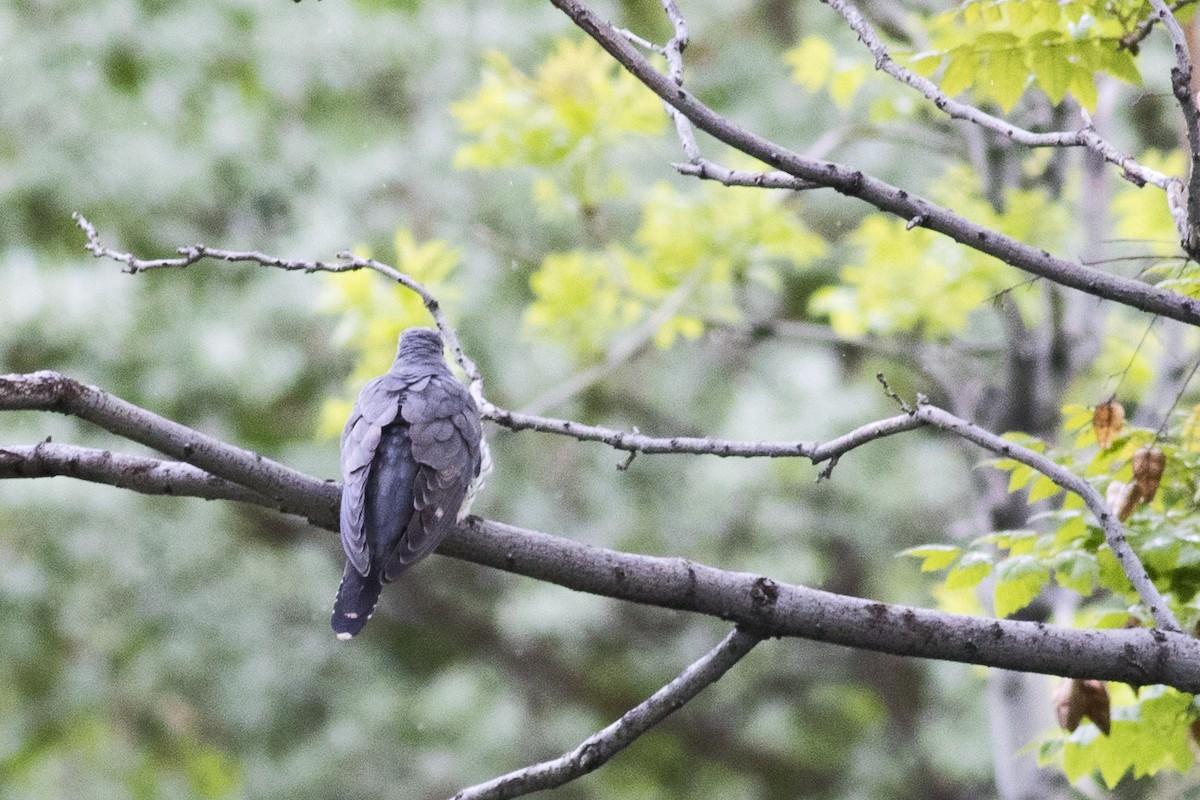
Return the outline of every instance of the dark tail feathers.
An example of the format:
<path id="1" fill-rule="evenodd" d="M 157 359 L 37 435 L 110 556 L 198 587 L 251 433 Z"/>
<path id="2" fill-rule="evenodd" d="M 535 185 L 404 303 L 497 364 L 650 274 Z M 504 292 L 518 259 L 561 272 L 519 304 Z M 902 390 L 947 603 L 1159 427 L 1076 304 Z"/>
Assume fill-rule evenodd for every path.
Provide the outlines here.
<path id="1" fill-rule="evenodd" d="M 352 564 L 347 562 L 334 605 L 331 621 L 332 628 L 339 639 L 349 639 L 358 634 L 362 629 L 375 610 L 382 587 L 381 579 L 376 575 L 372 574 L 365 577 L 359 574 Z"/>

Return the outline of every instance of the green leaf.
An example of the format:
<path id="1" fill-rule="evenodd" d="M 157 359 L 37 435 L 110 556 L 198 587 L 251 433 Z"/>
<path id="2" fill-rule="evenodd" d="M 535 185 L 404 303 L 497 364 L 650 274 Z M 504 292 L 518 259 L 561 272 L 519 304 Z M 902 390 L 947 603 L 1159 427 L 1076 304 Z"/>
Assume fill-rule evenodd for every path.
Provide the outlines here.
<path id="1" fill-rule="evenodd" d="M 1054 559 L 1053 563 L 1056 581 L 1061 585 L 1085 597 L 1092 594 L 1099 579 L 1100 571 L 1099 563 L 1095 555 L 1084 551 L 1074 550 L 1058 554 Z"/>
<path id="2" fill-rule="evenodd" d="M 900 552 L 898 556 L 912 557 L 923 559 L 920 569 L 924 573 L 944 569 L 954 562 L 962 551 L 958 546 L 931 544 L 910 548 Z"/>
<path id="3" fill-rule="evenodd" d="M 792 68 L 791 79 L 811 94 L 823 89 L 833 72 L 835 57 L 835 49 L 827 39 L 815 36 L 807 36 L 798 45 L 784 53 L 784 62 Z"/>
<path id="4" fill-rule="evenodd" d="M 1027 502 L 1031 504 L 1056 495 L 1063 491 L 1062 489 L 1049 478 L 1043 475 L 1040 475 L 1030 491 Z"/>
<path id="5" fill-rule="evenodd" d="M 944 582 L 946 590 L 957 590 L 977 587 L 991 572 L 993 567 L 990 557 L 983 553 L 969 552 L 963 555 L 958 564 L 949 571 Z"/>
<path id="6" fill-rule="evenodd" d="M 1011 472 L 1008 484 L 1008 492 L 1013 493 L 1023 489 L 1039 476 L 1039 473 L 1031 467 L 1021 464 Z"/>
<path id="7" fill-rule="evenodd" d="M 996 567 L 996 584 L 994 592 L 995 615 L 1002 618 L 1007 617 L 1023 608 L 1036 598 L 1049 579 L 1049 568 L 1039 559 L 1030 555 L 1020 555 L 1003 560 Z"/>
<path id="8" fill-rule="evenodd" d="M 1015 39 L 1013 46 L 1002 48 L 993 53 L 989 61 L 989 77 L 988 90 L 1005 112 L 1009 112 L 1024 92 L 1029 80 L 1029 74 L 1022 52 L 1015 46 Z"/>

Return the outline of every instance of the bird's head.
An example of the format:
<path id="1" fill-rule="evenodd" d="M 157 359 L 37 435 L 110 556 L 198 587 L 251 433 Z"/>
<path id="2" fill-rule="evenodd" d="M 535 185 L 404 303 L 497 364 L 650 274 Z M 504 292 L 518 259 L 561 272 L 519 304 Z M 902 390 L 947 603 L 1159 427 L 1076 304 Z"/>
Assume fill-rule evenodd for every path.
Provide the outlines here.
<path id="1" fill-rule="evenodd" d="M 439 334 L 436 330 L 428 328 L 411 328 L 402 332 L 399 341 L 397 355 L 397 360 L 405 362 L 418 362 L 433 359 L 441 362 L 443 356 L 443 343 Z"/>

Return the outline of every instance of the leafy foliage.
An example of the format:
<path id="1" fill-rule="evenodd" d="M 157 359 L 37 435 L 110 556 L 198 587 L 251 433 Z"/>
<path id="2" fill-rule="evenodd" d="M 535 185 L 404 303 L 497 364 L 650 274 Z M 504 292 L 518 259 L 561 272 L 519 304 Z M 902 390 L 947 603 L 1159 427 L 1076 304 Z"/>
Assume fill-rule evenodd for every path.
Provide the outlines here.
<path id="1" fill-rule="evenodd" d="M 709 324 L 729 324 L 741 319 L 738 294 L 749 281 L 778 292 L 781 272 L 801 270 L 826 253 L 824 241 L 806 229 L 786 203 L 762 191 L 704 185 L 682 192 L 662 181 L 640 189 L 639 223 L 626 242 L 614 235 L 604 248 L 548 253 L 530 279 L 533 298 L 525 314 L 526 330 L 564 345 L 587 361 L 603 356 L 623 334 L 639 329 L 660 348 L 670 347 L 679 336 L 695 340 Z M 541 169 L 531 188 L 543 216 L 552 218 L 581 212 L 585 223 L 603 213 L 595 204 L 626 198 L 626 172 L 619 159 L 621 144 L 663 132 L 659 102 L 616 66 L 595 44 L 562 40 L 531 79 L 501 56 L 491 55 L 478 92 L 454 107 L 467 141 L 455 156 L 458 166 L 488 169 L 521 166 Z"/>
<path id="2" fill-rule="evenodd" d="M 1029 88 L 1036 86 L 1055 104 L 1062 102 L 1069 93 L 1086 108 L 1096 107 L 1096 74 L 1108 74 L 1134 84 L 1142 82 L 1130 50 L 1121 46 L 1121 38 L 1150 13 L 1150 4 L 1142 0 L 1066 0 L 970 0 L 930 21 L 931 49 L 911 56 L 908 63 L 915 69 L 929 76 L 940 70 L 940 87 L 951 96 L 970 90 L 976 101 L 993 101 L 1008 113 Z"/>
<path id="3" fill-rule="evenodd" d="M 841 268 L 841 283 L 815 292 L 810 303 L 813 313 L 827 315 L 834 330 L 849 339 L 869 333 L 916 332 L 935 340 L 965 331 L 972 315 L 986 310 L 986 300 L 1013 287 L 1014 274 L 996 259 L 961 247 L 939 235 L 918 227 L 908 231 L 905 221 L 868 216 L 848 238 L 855 260 Z M 997 211 L 978 194 L 976 177 L 967 169 L 955 168 L 938 180 L 934 199 L 994 229 L 1045 247 L 1054 247 L 1067 224 L 1063 208 L 1052 201 L 1044 191 L 1016 189 L 1008 193 L 1004 211 Z M 1036 297 L 1018 291 L 1009 293 L 1028 317 L 1037 315 Z"/>
<path id="4" fill-rule="evenodd" d="M 922 559 L 922 571 L 947 570 L 943 591 L 976 587 L 991 576 L 994 614 L 1001 618 L 1022 610 L 1053 582 L 1080 595 L 1084 602 L 1077 614 L 1079 624 L 1103 628 L 1149 624 L 1149 613 L 1142 608 L 1097 525 L 1076 495 L 1067 495 L 1050 510 L 1037 514 L 1038 529 L 991 533 L 975 539 L 967 548 L 928 545 L 909 549 L 903 554 Z M 1167 468 L 1154 499 L 1140 505 L 1128 522 L 1128 540 L 1185 626 L 1194 626 L 1200 619 L 1200 533 L 1192 513 L 1200 494 L 1194 476 L 1200 461 L 1193 437 L 1200 406 L 1176 417 L 1165 437 L 1145 428 L 1125 427 L 1106 448 L 1098 447 L 1092 424 L 1093 411 L 1080 405 L 1063 408 L 1063 434 L 1072 446 L 1048 452 L 1055 460 L 1103 489 L 1110 481 L 1132 481 L 1134 452 L 1153 443 L 1165 453 Z M 1038 753 L 1043 763 L 1058 762 L 1072 781 L 1097 772 L 1111 788 L 1127 773 L 1139 778 L 1168 768 L 1183 772 L 1194 762 L 1187 735 L 1197 710 L 1191 696 L 1161 687 L 1146 687 L 1136 695 L 1112 685 L 1125 700 L 1115 712 L 1111 736 L 1102 736 L 1091 724 L 1043 739 Z M 1056 498 L 1062 491 L 1044 476 L 1013 460 L 1001 459 L 991 465 L 1009 473 L 1009 491 L 1025 491 L 1030 505 Z M 1043 452 L 1044 442 L 1014 433 L 1011 439 Z"/>
<path id="5" fill-rule="evenodd" d="M 544 213 L 553 214 L 564 196 L 575 198 L 583 209 L 626 194 L 621 171 L 612 169 L 611 149 L 628 136 L 654 136 L 665 129 L 661 104 L 653 94 L 612 61 L 591 39 L 559 39 L 553 50 L 532 77 L 521 71 L 501 52 L 488 53 L 479 89 L 471 96 L 452 105 L 452 112 L 470 141 L 459 148 L 453 161 L 458 168 L 488 169 L 526 167 L 540 170 L 533 194 Z"/>
<path id="6" fill-rule="evenodd" d="M 1104 735 L 1091 723 L 1084 724 L 1071 734 L 1062 733 L 1043 738 L 1037 747 L 1040 764 L 1060 764 L 1069 780 L 1076 781 L 1086 776 L 1097 775 L 1109 789 L 1115 788 L 1126 774 L 1138 779 L 1168 769 L 1183 773 L 1193 765 L 1195 758 L 1190 742 L 1189 731 L 1198 711 L 1193 697 L 1165 687 L 1144 687 L 1135 692 L 1123 684 L 1109 684 L 1116 702 L 1110 735 Z"/>

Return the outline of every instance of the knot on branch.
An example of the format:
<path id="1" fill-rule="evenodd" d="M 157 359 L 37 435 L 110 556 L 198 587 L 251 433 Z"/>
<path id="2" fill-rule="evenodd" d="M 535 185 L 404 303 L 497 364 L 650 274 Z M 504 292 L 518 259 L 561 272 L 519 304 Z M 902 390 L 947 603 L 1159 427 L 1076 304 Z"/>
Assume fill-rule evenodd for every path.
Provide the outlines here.
<path id="1" fill-rule="evenodd" d="M 768 577 L 759 577 L 753 583 L 750 593 L 751 603 L 755 611 L 762 613 L 773 609 L 779 598 L 779 585 Z"/>

